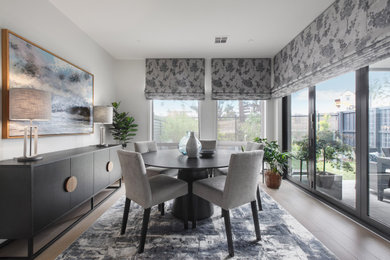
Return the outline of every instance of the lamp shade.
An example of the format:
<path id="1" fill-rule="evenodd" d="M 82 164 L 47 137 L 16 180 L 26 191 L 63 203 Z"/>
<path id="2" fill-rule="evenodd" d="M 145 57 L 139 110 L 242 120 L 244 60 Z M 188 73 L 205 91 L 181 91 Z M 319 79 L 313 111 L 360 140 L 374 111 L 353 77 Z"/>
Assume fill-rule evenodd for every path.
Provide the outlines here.
<path id="1" fill-rule="evenodd" d="M 107 106 L 94 106 L 94 113 L 93 111 L 94 119 L 94 123 L 111 124 L 112 124 L 113 118 L 113 107 Z"/>
<path id="2" fill-rule="evenodd" d="M 50 120 L 52 110 L 51 95 L 49 92 L 35 89 L 27 88 L 11 88 L 9 91 L 9 112 L 10 120 L 28 120 L 45 121 Z"/>

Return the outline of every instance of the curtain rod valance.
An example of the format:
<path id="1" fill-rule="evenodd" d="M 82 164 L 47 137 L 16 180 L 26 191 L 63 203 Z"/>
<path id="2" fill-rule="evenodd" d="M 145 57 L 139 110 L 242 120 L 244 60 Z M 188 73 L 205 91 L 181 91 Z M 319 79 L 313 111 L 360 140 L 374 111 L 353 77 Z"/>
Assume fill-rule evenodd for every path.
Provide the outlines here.
<path id="1" fill-rule="evenodd" d="M 190 100 L 200 100 L 205 99 L 205 59 L 146 59 L 145 93 L 146 99 L 167 99 Z"/>
<path id="2" fill-rule="evenodd" d="M 390 56 L 390 1 L 381 0 L 373 1 L 361 1 L 337 0 L 294 39 L 274 57 L 274 86 L 272 90 L 272 97 L 282 97 L 309 86 L 313 86 L 318 83 L 346 72 L 355 70 Z"/>
<path id="3" fill-rule="evenodd" d="M 211 63 L 212 83 L 212 99 L 221 100 L 247 100 L 270 99 L 271 95 L 271 59 L 265 58 L 258 59 L 254 58 L 239 58 L 237 59 L 212 59 Z"/>

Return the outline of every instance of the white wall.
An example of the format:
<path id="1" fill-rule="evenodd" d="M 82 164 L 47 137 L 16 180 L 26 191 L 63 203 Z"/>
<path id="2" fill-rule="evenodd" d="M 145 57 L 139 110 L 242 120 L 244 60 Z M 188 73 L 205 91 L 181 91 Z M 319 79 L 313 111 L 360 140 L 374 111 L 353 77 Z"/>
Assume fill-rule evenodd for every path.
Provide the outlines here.
<path id="1" fill-rule="evenodd" d="M 140 141 L 151 140 L 151 116 L 152 102 L 146 99 L 144 95 L 145 75 L 145 60 L 126 60 L 122 61 L 116 61 L 114 68 L 114 76 L 116 84 L 117 100 L 122 102 L 119 110 L 129 112 L 129 115 L 135 117 L 135 122 L 139 125 L 137 134 L 133 141 Z"/>
<path id="2" fill-rule="evenodd" d="M 0 0 L 0 29 L 5 28 L 10 30 L 20 35 L 76 65 L 95 75 L 95 104 L 100 105 L 110 104 L 115 99 L 116 95 L 114 85 L 113 69 L 114 59 L 60 12 L 47 0 Z M 91 135 L 80 135 L 53 137 L 42 137 L 39 141 L 39 152 L 42 153 L 95 144 L 99 143 L 99 131 L 95 126 L 95 134 Z M 21 156 L 23 147 L 22 139 L 0 139 L 0 160 Z"/>

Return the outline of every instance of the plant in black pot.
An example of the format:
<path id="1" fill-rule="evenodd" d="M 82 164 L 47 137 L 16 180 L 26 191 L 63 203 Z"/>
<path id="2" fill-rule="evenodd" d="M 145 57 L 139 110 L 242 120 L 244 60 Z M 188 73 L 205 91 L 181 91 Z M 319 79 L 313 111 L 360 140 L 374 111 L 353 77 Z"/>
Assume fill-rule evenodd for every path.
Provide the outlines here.
<path id="1" fill-rule="evenodd" d="M 264 139 L 257 137 L 253 141 L 264 144 L 264 161 L 269 165 L 269 169 L 265 170 L 265 178 L 267 187 L 275 189 L 279 188 L 281 184 L 281 180 L 284 172 L 287 168 L 288 164 L 288 160 L 290 156 L 289 153 L 280 151 L 277 141 L 268 141 L 265 137 Z"/>
<path id="2" fill-rule="evenodd" d="M 122 146 L 124 148 L 126 147 L 128 142 L 136 135 L 138 125 L 134 123 L 135 119 L 127 114 L 129 113 L 127 112 L 119 112 L 120 102 L 113 102 L 112 104 L 114 113 L 112 126 L 110 129 L 112 133 L 114 140 L 117 140 Z"/>
<path id="3" fill-rule="evenodd" d="M 301 170 L 299 171 L 300 177 L 300 181 L 302 181 L 303 168 L 303 164 L 305 161 L 306 165 L 306 174 L 308 174 L 308 170 L 309 150 L 309 140 L 307 136 L 306 136 L 301 139 L 301 140 L 293 142 L 294 148 L 291 156 L 296 159 L 299 160 L 300 165 L 299 169 Z"/>

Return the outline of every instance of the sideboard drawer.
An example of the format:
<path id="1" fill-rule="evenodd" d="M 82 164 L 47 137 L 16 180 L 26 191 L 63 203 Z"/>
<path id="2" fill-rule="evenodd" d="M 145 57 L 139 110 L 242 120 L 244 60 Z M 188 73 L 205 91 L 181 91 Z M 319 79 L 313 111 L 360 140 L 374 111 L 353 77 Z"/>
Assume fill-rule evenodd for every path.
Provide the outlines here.
<path id="1" fill-rule="evenodd" d="M 64 186 L 66 181 L 70 176 L 70 159 L 64 160 L 45 165 L 42 165 L 34 168 L 33 177 L 33 215 L 34 231 L 37 232 L 65 213 L 70 209 L 70 193 L 66 192 Z"/>
<path id="2" fill-rule="evenodd" d="M 85 155 L 77 156 L 71 158 L 71 176 L 77 177 L 77 186 L 74 191 L 70 193 L 71 201 L 71 208 L 78 205 L 89 198 L 93 195 L 93 153 Z"/>
<path id="3" fill-rule="evenodd" d="M 120 166 L 119 158 L 117 152 L 117 151 L 122 149 L 120 145 L 119 147 L 115 147 L 111 149 L 110 150 L 110 161 L 111 163 L 112 161 L 113 167 L 110 173 L 110 183 L 113 183 L 118 180 L 122 177 L 121 164 Z"/>
<path id="4" fill-rule="evenodd" d="M 110 155 L 110 153 L 108 149 L 104 150 L 100 151 L 94 152 L 94 194 L 98 193 L 100 191 L 110 185 L 110 174 L 107 168 L 107 164 L 109 163 Z"/>

